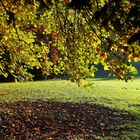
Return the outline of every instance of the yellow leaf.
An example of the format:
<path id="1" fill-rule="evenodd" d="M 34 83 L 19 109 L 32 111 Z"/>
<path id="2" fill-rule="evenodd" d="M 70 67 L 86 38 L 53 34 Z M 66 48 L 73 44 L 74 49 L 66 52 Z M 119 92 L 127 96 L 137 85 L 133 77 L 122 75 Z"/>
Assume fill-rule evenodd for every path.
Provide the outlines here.
<path id="1" fill-rule="evenodd" d="M 107 68 L 109 67 L 105 65 L 104 68 L 104 70 L 110 70 Z"/>

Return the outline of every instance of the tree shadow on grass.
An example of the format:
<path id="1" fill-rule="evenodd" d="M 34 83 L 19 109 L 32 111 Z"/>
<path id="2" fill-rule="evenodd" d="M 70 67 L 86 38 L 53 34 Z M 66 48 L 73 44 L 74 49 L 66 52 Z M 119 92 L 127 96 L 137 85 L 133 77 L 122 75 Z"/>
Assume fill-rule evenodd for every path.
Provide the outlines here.
<path id="1" fill-rule="evenodd" d="M 77 136 L 86 137 L 87 134 L 92 140 L 96 136 L 110 136 L 114 134 L 117 138 L 123 131 L 129 131 L 130 128 L 124 128 L 119 130 L 117 126 L 128 123 L 132 121 L 135 121 L 135 117 L 127 112 L 123 112 L 119 110 L 113 110 L 109 108 L 100 105 L 83 103 L 82 104 L 74 103 L 69 103 L 51 102 L 38 100 L 33 102 L 19 102 L 12 104 L 0 103 L 0 107 L 2 110 L 0 113 L 0 138 L 4 140 L 4 139 L 8 140 L 11 138 L 26 140 L 32 139 L 39 140 L 47 139 L 51 137 L 55 140 L 67 140 L 71 137 Z"/>

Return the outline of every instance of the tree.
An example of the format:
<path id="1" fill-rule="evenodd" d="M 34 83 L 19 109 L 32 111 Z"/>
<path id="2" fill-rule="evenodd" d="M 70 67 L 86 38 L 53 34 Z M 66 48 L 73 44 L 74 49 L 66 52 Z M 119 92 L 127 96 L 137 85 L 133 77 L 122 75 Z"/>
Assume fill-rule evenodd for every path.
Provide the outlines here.
<path id="1" fill-rule="evenodd" d="M 137 71 L 131 62 L 140 60 L 140 46 L 139 48 L 140 40 L 140 21 L 139 0 L 79 0 L 58 0 L 12 0 L 0 0 L 0 15 L 1 13 L 0 22 L 1 22 L 0 29 L 0 71 L 1 75 L 8 76 L 8 74 L 12 74 L 16 80 L 28 80 L 33 77 L 29 72 L 29 70 L 35 68 L 42 69 L 43 73 L 48 75 L 52 73 L 56 74 L 65 72 L 69 73 L 70 79 L 77 82 L 84 78 L 94 76 L 94 72 L 97 70 L 96 65 L 100 63 L 103 65 L 105 70 L 110 70 L 112 74 L 118 78 L 126 81 L 132 77 Z M 52 61 L 49 53 L 51 49 L 56 50 L 54 54 L 59 54 L 56 61 Z M 47 35 L 55 32 L 55 39 L 51 40 L 47 40 Z M 45 38 L 47 42 L 43 42 Z"/>
<path id="2" fill-rule="evenodd" d="M 38 69 L 42 69 L 43 73 L 48 75 L 55 71 L 55 73 L 57 73 L 59 65 L 55 65 L 51 60 L 49 60 L 48 54 L 51 53 L 49 49 L 50 44 L 53 47 L 57 48 L 57 47 L 54 42 L 53 44 L 51 39 L 46 43 L 43 42 L 45 41 L 40 40 L 40 44 L 36 42 L 38 38 L 39 40 L 39 35 L 43 35 L 48 34 L 52 32 L 52 30 L 55 30 L 54 17 L 48 17 L 49 22 L 45 19 L 38 18 L 37 11 L 40 7 L 39 3 L 36 5 L 32 5 L 32 1 L 30 4 L 26 1 L 3 1 L 1 0 L 0 6 L 1 16 L 0 20 L 1 24 L 0 31 L 1 35 L 0 46 L 1 46 L 0 50 L 1 54 L 0 65 L 0 73 L 6 77 L 10 74 L 14 75 L 15 80 L 20 81 L 27 80 L 31 79 L 33 75 L 32 75 L 28 72 L 35 67 Z M 47 28 L 46 27 L 46 32 L 43 26 L 47 23 L 47 26 L 53 25 L 53 27 Z M 44 13 L 44 17 L 49 16 Z M 47 40 L 47 35 L 46 36 L 46 42 Z M 50 29 L 53 28 L 54 26 L 54 29 Z"/>

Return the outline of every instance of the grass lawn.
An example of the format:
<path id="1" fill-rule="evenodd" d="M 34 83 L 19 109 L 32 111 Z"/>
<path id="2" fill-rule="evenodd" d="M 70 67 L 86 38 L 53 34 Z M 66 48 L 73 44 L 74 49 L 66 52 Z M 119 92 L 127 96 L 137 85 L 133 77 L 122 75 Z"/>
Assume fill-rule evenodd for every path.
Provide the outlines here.
<path id="1" fill-rule="evenodd" d="M 93 88 L 89 90 L 85 90 L 79 87 L 74 83 L 69 82 L 71 81 L 60 80 L 38 81 L 34 82 L 22 83 L 1 83 L 0 86 L 0 103 L 12 103 L 20 101 L 34 101 L 37 99 L 45 100 L 49 101 L 64 102 L 62 103 L 68 102 L 81 103 L 100 104 L 114 109 L 119 109 L 127 111 L 136 116 L 136 121 L 131 123 L 130 127 L 132 131 L 127 131 L 127 132 L 122 135 L 124 135 L 123 139 L 126 140 L 132 140 L 130 139 L 139 140 L 140 138 L 140 83 L 140 79 L 136 79 L 132 81 L 130 81 L 126 83 L 125 82 L 113 79 L 111 80 L 106 79 L 102 79 L 96 78 L 98 79 L 89 79 L 89 81 L 93 81 L 94 83 Z M 111 138 L 107 137 L 105 138 L 111 140 Z M 123 127 L 125 126 L 121 126 L 119 127 Z"/>

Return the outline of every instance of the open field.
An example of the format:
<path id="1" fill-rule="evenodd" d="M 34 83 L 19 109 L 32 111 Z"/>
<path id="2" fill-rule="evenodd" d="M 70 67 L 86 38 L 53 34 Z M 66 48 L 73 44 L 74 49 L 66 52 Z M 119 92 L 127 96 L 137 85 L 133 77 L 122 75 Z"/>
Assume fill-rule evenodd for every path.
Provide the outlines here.
<path id="1" fill-rule="evenodd" d="M 63 104 L 68 103 L 74 103 L 77 107 L 76 103 L 83 105 L 84 103 L 93 104 L 98 104 L 115 109 L 120 110 L 126 111 L 130 112 L 134 117 L 135 115 L 136 120 L 134 123 L 132 120 L 131 124 L 121 124 L 120 127 L 125 127 L 125 125 L 130 128 L 130 131 L 127 131 L 121 134 L 124 140 L 132 140 L 130 139 L 139 140 L 140 138 L 140 83 L 139 79 L 125 83 L 125 82 L 113 79 L 112 80 L 104 79 L 92 79 L 88 80 L 94 82 L 93 88 L 89 90 L 85 90 L 79 87 L 74 83 L 72 83 L 69 81 L 60 80 L 40 81 L 24 83 L 1 83 L 0 86 L 0 103 L 3 104 L 10 103 L 14 103 L 19 101 L 34 102 L 40 98 L 39 102 L 43 100 L 44 101 L 50 101 L 59 103 Z M 114 137 L 107 137 L 103 139 L 118 139 L 116 138 L 118 137 L 112 138 Z M 3 108 L 2 107 L 1 111 L 5 109 Z M 78 107 L 76 108 L 79 108 L 79 104 Z"/>

